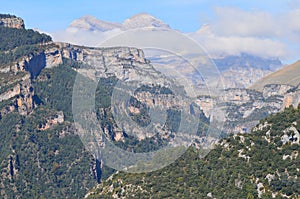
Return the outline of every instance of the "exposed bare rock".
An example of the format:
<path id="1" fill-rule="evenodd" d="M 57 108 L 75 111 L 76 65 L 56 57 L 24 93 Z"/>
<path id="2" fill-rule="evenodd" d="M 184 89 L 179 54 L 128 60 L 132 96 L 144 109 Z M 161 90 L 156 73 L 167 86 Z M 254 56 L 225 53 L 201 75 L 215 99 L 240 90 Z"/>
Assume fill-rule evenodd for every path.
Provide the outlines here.
<path id="1" fill-rule="evenodd" d="M 282 95 L 286 94 L 289 90 L 293 88 L 294 87 L 290 85 L 276 84 L 269 84 L 271 85 L 266 85 L 263 89 L 263 95 L 265 98 L 278 95 Z"/>
<path id="2" fill-rule="evenodd" d="M 46 66 L 44 67 L 49 68 L 55 67 L 63 63 L 63 60 L 62 53 L 59 48 L 55 47 L 48 49 L 45 51 Z"/>
<path id="3" fill-rule="evenodd" d="M 24 81 L 19 84 L 20 88 L 20 93 L 17 97 L 15 101 L 15 104 L 16 108 L 21 115 L 26 115 L 33 111 L 35 105 L 34 102 L 33 98 L 34 94 L 34 88 L 32 87 L 30 79 L 29 79 L 25 81 Z"/>
<path id="4" fill-rule="evenodd" d="M 42 124 L 40 124 L 39 129 L 40 130 L 46 130 L 53 127 L 54 126 L 59 125 L 57 124 L 62 124 L 64 121 L 64 113 L 62 111 L 58 111 L 56 114 L 52 115 L 47 118 L 46 117 L 46 122 Z"/>
<path id="5" fill-rule="evenodd" d="M 31 54 L 27 56 L 25 56 L 20 59 L 5 66 L 1 66 L 0 71 L 0 73 L 7 73 L 11 72 L 16 73 L 20 71 L 26 71 L 30 72 L 31 76 L 35 77 L 40 73 L 43 68 L 51 68 L 59 65 L 63 63 L 61 50 L 57 47 L 47 48 L 46 50 L 36 54 Z"/>
<path id="6" fill-rule="evenodd" d="M 11 16 L 10 17 L 6 17 L 2 18 L 0 16 L 0 27 L 16 28 L 19 29 L 25 29 L 25 27 L 23 19 L 19 18 L 20 17 Z"/>
<path id="7" fill-rule="evenodd" d="M 16 86 L 9 90 L 4 93 L 1 93 L 0 98 L 0 102 L 6 100 L 8 100 L 18 95 L 20 95 L 21 89 L 19 84 L 16 85 Z"/>

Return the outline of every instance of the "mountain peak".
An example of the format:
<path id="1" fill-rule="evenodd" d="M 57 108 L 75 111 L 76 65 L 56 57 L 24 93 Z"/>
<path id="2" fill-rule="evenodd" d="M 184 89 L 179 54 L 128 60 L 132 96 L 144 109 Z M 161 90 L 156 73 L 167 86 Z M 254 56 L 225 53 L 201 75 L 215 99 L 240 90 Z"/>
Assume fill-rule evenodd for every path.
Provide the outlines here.
<path id="1" fill-rule="evenodd" d="M 211 28 L 210 24 L 203 24 L 200 28 L 200 29 L 196 31 L 197 34 L 210 33 L 211 33 Z"/>
<path id="2" fill-rule="evenodd" d="M 121 24 L 117 23 L 109 22 L 97 19 L 96 17 L 90 15 L 86 15 L 82 17 L 73 21 L 70 25 L 70 28 L 74 28 L 82 30 L 91 31 L 102 31 L 102 32 L 111 30 L 122 27 L 121 26 Z"/>
<path id="3" fill-rule="evenodd" d="M 158 19 L 151 15 L 147 13 L 139 13 L 125 20 L 123 24 L 124 27 L 122 28 L 126 29 L 145 28 L 157 28 L 170 29 L 170 26 L 164 23 L 162 20 Z"/>
<path id="4" fill-rule="evenodd" d="M 139 13 L 130 17 L 129 19 L 141 18 L 148 19 L 146 18 L 156 19 L 156 18 L 148 13 L 144 12 L 143 13 Z"/>
<path id="5" fill-rule="evenodd" d="M 141 13 L 133 16 L 127 19 L 121 24 L 122 23 L 117 23 L 100 20 L 95 17 L 90 15 L 86 15 L 80 18 L 75 20 L 70 24 L 69 28 L 80 30 L 91 31 L 99 31 L 103 32 L 108 31 L 115 29 L 119 29 L 126 30 L 140 28 L 151 28 L 155 29 L 159 28 L 164 29 L 171 29 L 169 25 L 165 24 L 162 20 L 158 19 L 151 15 L 147 13 Z"/>

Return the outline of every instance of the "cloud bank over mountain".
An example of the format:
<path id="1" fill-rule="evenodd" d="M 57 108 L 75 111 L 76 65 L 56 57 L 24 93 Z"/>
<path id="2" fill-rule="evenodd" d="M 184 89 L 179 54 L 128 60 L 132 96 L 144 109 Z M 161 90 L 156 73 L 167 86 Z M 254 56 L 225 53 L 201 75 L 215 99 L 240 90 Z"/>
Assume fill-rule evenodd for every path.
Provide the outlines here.
<path id="1" fill-rule="evenodd" d="M 238 54 L 242 52 L 265 57 L 278 57 L 282 59 L 289 59 L 296 55 L 299 51 L 298 47 L 300 43 L 300 9 L 294 9 L 280 15 L 274 15 L 270 13 L 255 10 L 253 11 L 245 11 L 237 8 L 229 7 L 219 7 L 215 9 L 216 19 L 209 25 L 203 26 L 200 30 L 195 33 L 191 33 L 190 36 L 194 38 L 205 46 L 209 52 L 220 54 Z"/>

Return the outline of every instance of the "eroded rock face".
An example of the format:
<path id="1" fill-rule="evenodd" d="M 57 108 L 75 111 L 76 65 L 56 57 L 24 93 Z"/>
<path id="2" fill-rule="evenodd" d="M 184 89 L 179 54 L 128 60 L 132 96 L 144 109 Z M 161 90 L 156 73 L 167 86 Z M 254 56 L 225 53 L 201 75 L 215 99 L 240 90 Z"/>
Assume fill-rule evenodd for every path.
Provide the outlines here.
<path id="1" fill-rule="evenodd" d="M 198 103 L 203 110 L 205 114 L 209 117 L 213 107 L 220 103 L 226 111 L 226 117 L 224 125 L 224 130 L 227 132 L 234 133 L 243 132 L 241 133 L 250 132 L 252 127 L 257 124 L 259 120 L 266 117 L 267 115 L 276 113 L 290 106 L 297 107 L 300 102 L 300 88 L 289 85 L 271 84 L 265 86 L 262 92 L 257 91 L 248 89 L 236 88 L 226 89 L 219 98 L 215 98 L 208 96 L 200 96 Z"/>
<path id="2" fill-rule="evenodd" d="M 296 87 L 295 88 L 290 90 L 290 92 L 289 92 L 285 95 L 284 96 L 282 109 L 286 108 L 290 106 L 297 107 L 300 103 L 300 86 Z"/>
<path id="3" fill-rule="evenodd" d="M 132 80 L 135 78 L 141 77 L 141 74 L 137 74 L 138 72 L 142 72 L 146 75 L 153 73 L 154 69 L 144 57 L 143 51 L 139 49 L 127 47 L 105 48 L 87 48 L 70 45 L 70 44 L 61 43 L 59 44 L 63 58 L 88 65 L 90 67 L 86 67 L 75 69 L 80 73 L 84 74 L 93 80 L 97 77 L 101 77 L 105 78 L 113 75 L 122 80 L 130 79 Z"/>
<path id="4" fill-rule="evenodd" d="M 31 83 L 31 79 L 27 76 L 27 78 L 24 78 L 13 87 L 7 91 L 3 93 L 0 94 L 0 102 L 4 101 L 8 101 L 12 102 L 10 103 L 1 110 L 0 111 L 0 115 L 3 116 L 9 113 L 16 111 L 20 113 L 22 115 L 27 115 L 32 112 L 35 107 L 34 98 L 33 100 L 34 93 L 34 89 Z"/>
<path id="5" fill-rule="evenodd" d="M 190 101 L 184 99 L 184 95 L 180 97 L 170 94 L 172 93 L 168 90 L 171 86 L 175 89 L 179 87 L 171 80 L 158 71 L 145 59 L 143 51 L 139 49 L 128 47 L 104 48 L 88 48 L 70 45 L 68 44 L 60 44 L 62 50 L 62 54 L 64 58 L 72 61 L 81 63 L 87 67 L 80 68 L 82 67 L 74 68 L 77 72 L 93 80 L 98 80 L 98 78 L 109 78 L 113 77 L 116 81 L 121 79 L 120 91 L 130 95 L 137 100 L 136 104 L 124 104 L 123 101 L 120 105 L 123 110 L 133 118 L 138 118 L 139 122 L 141 123 L 148 122 L 141 113 L 148 108 L 143 109 L 144 106 L 152 108 L 155 106 L 160 106 L 166 109 L 176 108 L 185 106 L 189 108 L 186 103 L 190 103 Z M 151 128 L 152 129 L 146 132 L 137 127 L 132 126 L 130 122 L 122 120 L 122 127 L 135 136 L 140 140 L 158 135 L 167 139 L 172 131 L 164 129 L 164 126 L 157 121 Z M 106 135 L 114 140 L 119 141 L 124 140 L 124 134 L 121 127 L 114 123 L 110 123 L 104 125 L 101 127 Z M 100 108 L 99 113 L 100 119 L 104 119 L 111 118 L 111 108 Z M 127 89 L 127 86 L 135 88 L 134 90 Z M 139 88 L 144 88 L 139 90 L 139 92 L 134 91 Z M 138 105 L 139 103 L 144 105 Z"/>
<path id="6" fill-rule="evenodd" d="M 15 106 L 17 111 L 22 115 L 26 115 L 33 111 L 33 110 L 35 106 L 33 98 L 34 94 L 34 89 L 31 83 L 30 79 L 26 80 L 19 84 L 20 90 L 20 92 L 15 101 Z"/>
<path id="7" fill-rule="evenodd" d="M 25 25 L 23 19 L 22 19 L 18 17 L 9 17 L 5 18 L 0 18 L 0 27 L 16 28 L 19 29 L 25 29 Z"/>

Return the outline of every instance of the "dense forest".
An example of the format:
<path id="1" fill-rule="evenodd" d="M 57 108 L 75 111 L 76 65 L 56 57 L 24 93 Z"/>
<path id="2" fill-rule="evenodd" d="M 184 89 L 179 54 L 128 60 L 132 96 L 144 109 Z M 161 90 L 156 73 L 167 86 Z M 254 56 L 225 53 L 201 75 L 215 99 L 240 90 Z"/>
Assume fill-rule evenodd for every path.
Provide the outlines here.
<path id="1" fill-rule="evenodd" d="M 19 29 L 3 27 L 0 27 L 0 65 L 6 64 L 16 60 L 22 57 L 40 51 L 38 50 L 42 50 L 40 45 L 47 42 L 52 41 L 51 37 L 45 34 L 42 34 L 38 32 L 33 30 Z"/>
<path id="2" fill-rule="evenodd" d="M 27 116 L 23 116 L 16 113 L 10 113 L 2 118 L 0 118 L 0 147 L 1 151 L 0 156 L 1 186 L 1 196 L 11 198 L 81 198 L 91 188 L 96 185 L 96 174 L 93 170 L 96 161 L 90 153 L 86 151 L 79 137 L 75 133 L 75 129 L 72 123 L 70 101 L 72 90 L 72 85 L 75 73 L 73 70 L 64 66 L 61 66 L 52 71 L 48 70 L 43 71 L 39 79 L 36 79 L 33 83 L 35 90 L 34 100 L 36 105 L 34 112 Z M 57 115 L 59 111 L 64 111 L 64 122 L 48 128 L 43 129 L 49 120 Z M 53 86 L 48 86 L 50 82 Z"/>

